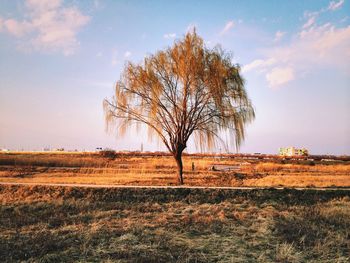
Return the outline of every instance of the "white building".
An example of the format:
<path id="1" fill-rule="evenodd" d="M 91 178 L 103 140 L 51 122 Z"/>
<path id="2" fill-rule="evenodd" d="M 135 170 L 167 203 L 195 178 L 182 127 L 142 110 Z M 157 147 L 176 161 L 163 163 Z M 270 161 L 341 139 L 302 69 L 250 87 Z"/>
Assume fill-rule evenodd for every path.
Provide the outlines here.
<path id="1" fill-rule="evenodd" d="M 308 156 L 308 150 L 304 148 L 299 149 L 295 147 L 281 147 L 283 148 L 279 148 L 279 155 L 284 156 Z"/>

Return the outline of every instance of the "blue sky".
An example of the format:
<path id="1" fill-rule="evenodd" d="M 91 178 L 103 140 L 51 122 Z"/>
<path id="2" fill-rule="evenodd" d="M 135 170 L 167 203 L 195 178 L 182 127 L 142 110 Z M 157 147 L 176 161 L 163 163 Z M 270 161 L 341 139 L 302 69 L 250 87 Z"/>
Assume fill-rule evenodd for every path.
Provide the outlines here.
<path id="1" fill-rule="evenodd" d="M 67 149 L 92 150 L 98 147 L 108 147 L 120 150 L 138 150 L 143 142 L 145 150 L 164 150 L 163 146 L 157 140 L 149 141 L 146 132 L 136 133 L 132 131 L 122 138 L 105 132 L 102 100 L 113 95 L 113 84 L 118 80 L 126 60 L 140 62 L 146 55 L 167 47 L 194 27 L 210 48 L 218 44 L 234 55 L 234 61 L 241 65 L 246 87 L 256 109 L 256 120 L 247 127 L 247 137 L 239 152 L 253 152 L 276 153 L 279 146 L 307 147 L 314 154 L 350 154 L 350 2 L 346 0 L 324 1 L 135 1 L 120 1 L 0 0 L 0 148 L 38 150 L 44 147 L 63 147 Z M 188 151 L 192 152 L 196 149 L 190 144 Z"/>

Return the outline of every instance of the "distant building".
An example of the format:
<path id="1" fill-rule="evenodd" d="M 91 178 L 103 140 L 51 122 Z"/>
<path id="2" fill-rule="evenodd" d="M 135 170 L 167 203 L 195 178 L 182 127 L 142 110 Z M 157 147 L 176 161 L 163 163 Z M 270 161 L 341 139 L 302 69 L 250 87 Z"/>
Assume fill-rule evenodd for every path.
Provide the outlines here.
<path id="1" fill-rule="evenodd" d="M 54 149 L 53 150 L 53 151 L 57 151 L 62 152 L 64 151 L 64 148 L 56 148 Z"/>
<path id="2" fill-rule="evenodd" d="M 299 149 L 294 147 L 281 147 L 283 148 L 279 148 L 279 155 L 284 156 L 308 156 L 308 150 L 304 148 Z"/>

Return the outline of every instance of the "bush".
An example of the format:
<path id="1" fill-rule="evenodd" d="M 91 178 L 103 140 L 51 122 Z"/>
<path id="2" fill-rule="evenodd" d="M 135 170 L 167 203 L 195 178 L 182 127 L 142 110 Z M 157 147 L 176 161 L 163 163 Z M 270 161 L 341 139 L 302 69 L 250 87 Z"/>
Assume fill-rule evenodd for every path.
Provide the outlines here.
<path id="1" fill-rule="evenodd" d="M 103 158 L 114 159 L 118 156 L 117 155 L 116 151 L 109 149 L 105 149 L 99 152 L 100 156 L 105 157 Z"/>

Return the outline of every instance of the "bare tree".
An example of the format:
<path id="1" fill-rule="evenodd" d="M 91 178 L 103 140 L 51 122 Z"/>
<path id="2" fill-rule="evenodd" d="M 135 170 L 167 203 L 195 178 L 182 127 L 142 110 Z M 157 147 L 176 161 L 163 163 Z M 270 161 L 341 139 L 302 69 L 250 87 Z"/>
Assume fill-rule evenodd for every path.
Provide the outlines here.
<path id="1" fill-rule="evenodd" d="M 228 132 L 233 136 L 236 147 L 240 146 L 245 134 L 245 124 L 253 120 L 255 116 L 254 110 L 244 87 L 244 81 L 240 74 L 240 66 L 232 63 L 231 55 L 217 47 L 210 49 L 204 46 L 203 39 L 194 31 L 186 34 L 183 39 L 176 41 L 173 46 L 145 58 L 143 63 L 136 65 L 128 62 L 120 79 L 117 83 L 115 89 L 115 95 L 111 100 L 105 99 L 104 106 L 107 128 L 112 124 L 118 124 L 118 132 L 123 135 L 128 127 L 136 122 L 147 125 L 150 131 L 158 135 L 175 159 L 178 167 L 178 183 L 183 185 L 183 171 L 182 154 L 192 133 L 199 144 L 211 148 L 220 140 L 219 133 Z"/>

